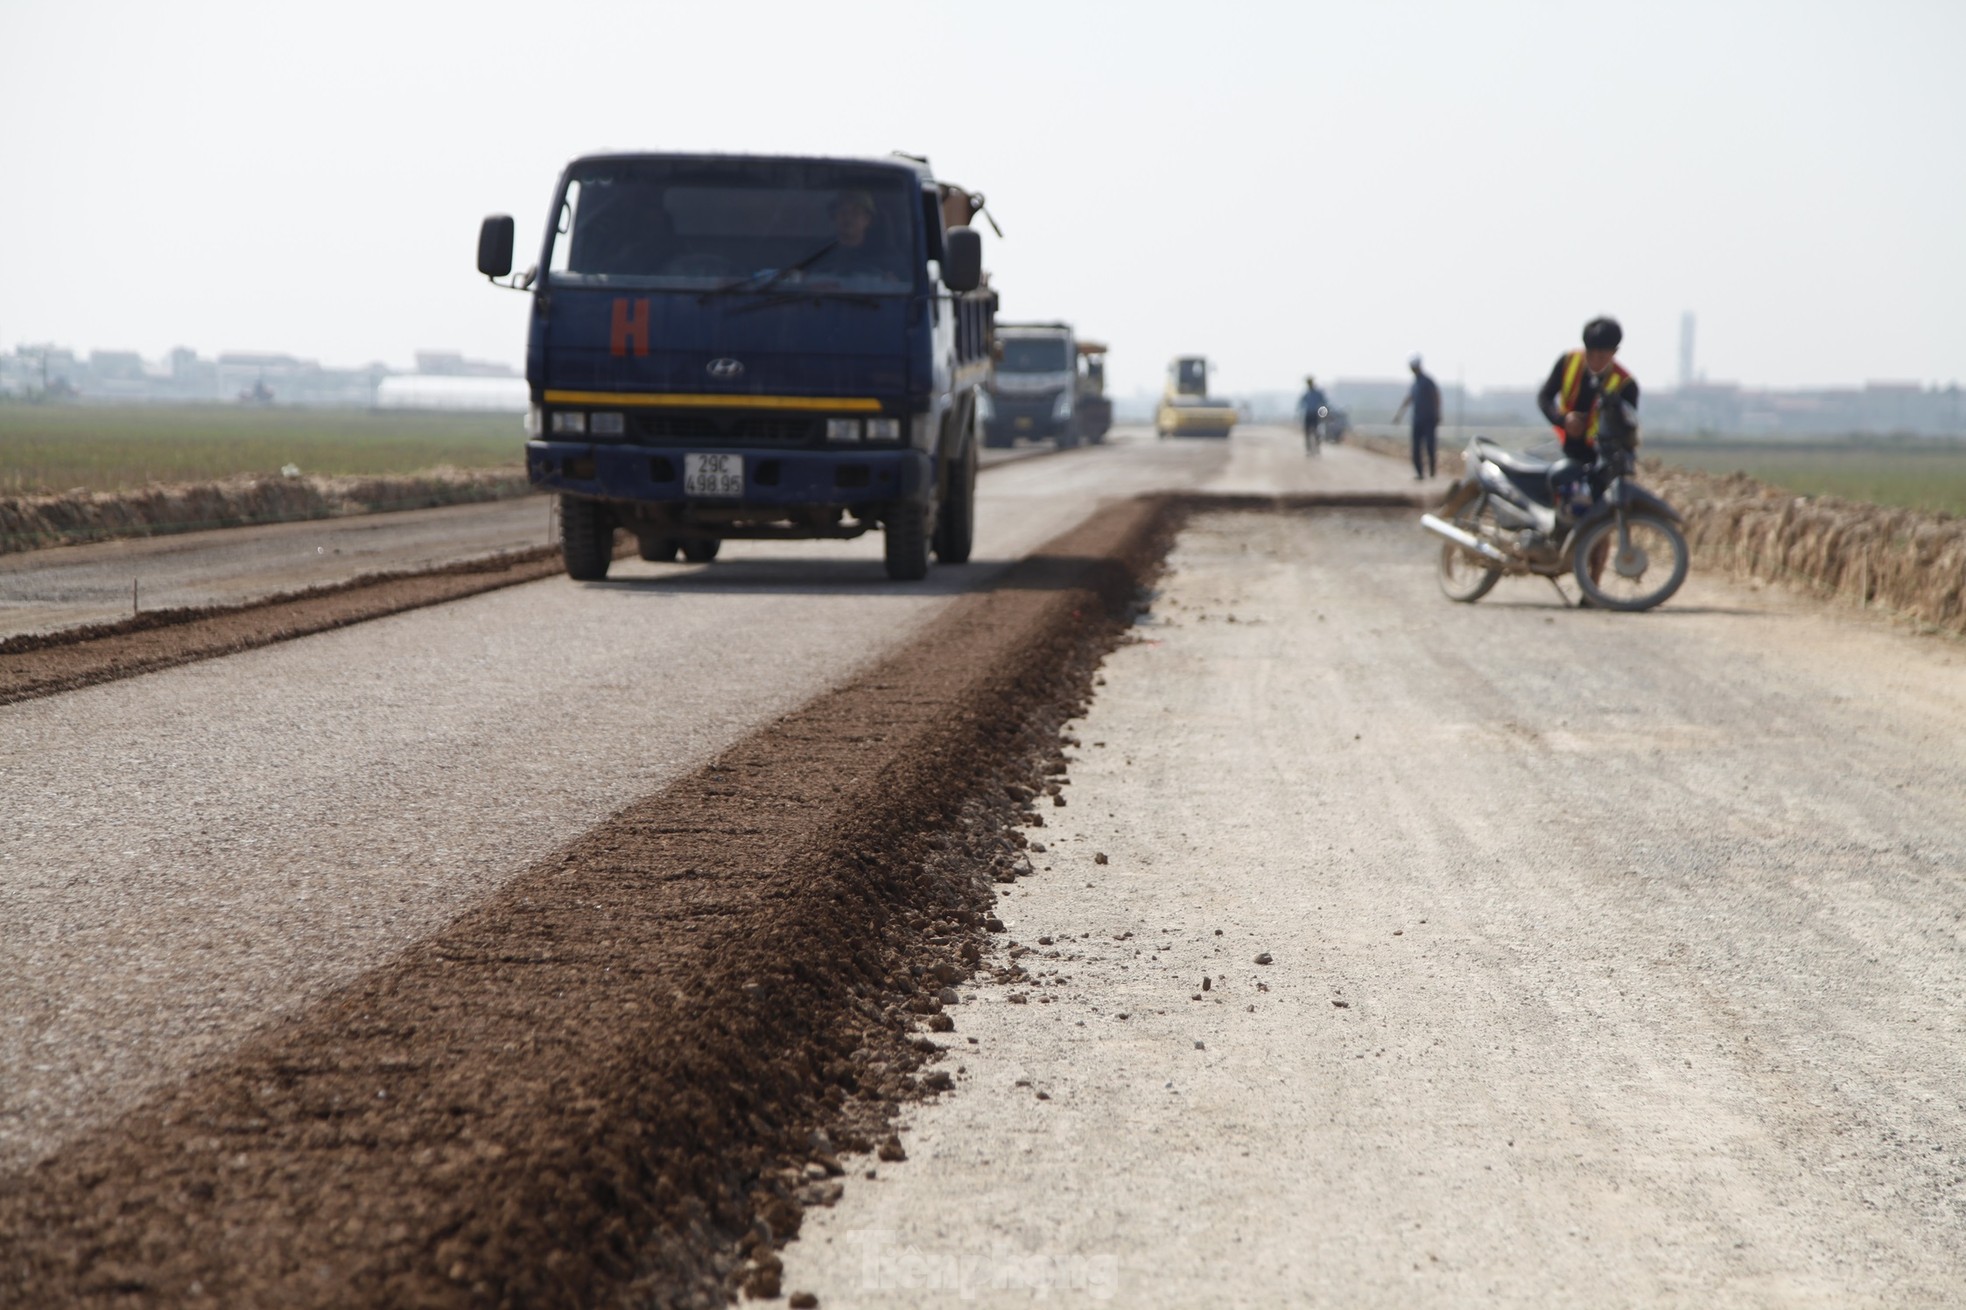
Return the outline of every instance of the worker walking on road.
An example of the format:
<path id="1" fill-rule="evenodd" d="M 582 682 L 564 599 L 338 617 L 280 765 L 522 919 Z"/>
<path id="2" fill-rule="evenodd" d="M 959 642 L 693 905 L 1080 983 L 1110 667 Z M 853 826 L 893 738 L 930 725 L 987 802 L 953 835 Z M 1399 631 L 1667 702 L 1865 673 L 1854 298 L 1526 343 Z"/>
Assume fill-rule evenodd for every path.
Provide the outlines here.
<path id="1" fill-rule="evenodd" d="M 1396 425 L 1410 406 L 1412 411 L 1411 450 L 1417 481 L 1434 476 L 1437 466 L 1437 431 L 1441 416 L 1441 395 L 1437 383 L 1423 371 L 1421 357 L 1417 354 L 1408 361 L 1415 380 L 1393 417 Z"/>

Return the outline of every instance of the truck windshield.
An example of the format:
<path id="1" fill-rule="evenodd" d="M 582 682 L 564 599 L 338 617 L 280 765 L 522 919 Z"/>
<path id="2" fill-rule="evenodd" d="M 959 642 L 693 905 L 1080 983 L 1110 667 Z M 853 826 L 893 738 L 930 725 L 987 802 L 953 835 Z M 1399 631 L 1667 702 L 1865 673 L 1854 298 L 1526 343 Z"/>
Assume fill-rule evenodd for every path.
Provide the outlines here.
<path id="1" fill-rule="evenodd" d="M 574 173 L 554 231 L 549 270 L 554 283 L 709 290 L 751 280 L 783 287 L 841 288 L 858 292 L 902 292 L 913 288 L 914 204 L 908 178 L 896 170 L 802 161 L 599 161 Z"/>
<path id="2" fill-rule="evenodd" d="M 1003 337 L 1002 342 L 1002 357 L 997 366 L 998 371 L 1016 373 L 1056 373 L 1068 371 L 1072 368 L 1067 342 L 1061 338 L 1027 338 Z"/>

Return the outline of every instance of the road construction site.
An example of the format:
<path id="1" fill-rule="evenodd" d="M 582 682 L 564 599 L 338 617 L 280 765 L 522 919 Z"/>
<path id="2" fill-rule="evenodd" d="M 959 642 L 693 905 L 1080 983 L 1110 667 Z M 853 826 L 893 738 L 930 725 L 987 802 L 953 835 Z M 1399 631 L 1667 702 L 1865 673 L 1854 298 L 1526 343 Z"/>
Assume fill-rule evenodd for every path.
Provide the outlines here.
<path id="1" fill-rule="evenodd" d="M 48 568 L 96 568 L 64 594 L 28 555 L 7 561 L 4 606 L 36 640 L 0 648 L 0 777 L 10 821 L 0 833 L 0 1305 L 683 1305 L 807 1294 L 825 1306 L 1120 1300 L 1130 1304 L 1956 1304 L 1966 1293 L 1966 1114 L 1958 1006 L 1966 932 L 1966 702 L 1958 640 L 1699 572 L 1666 607 L 1639 616 L 1575 610 L 1544 580 L 1507 580 L 1474 607 L 1442 599 L 1408 468 L 1346 445 L 1307 458 L 1292 432 L 1255 427 L 1225 440 L 1116 440 L 984 470 L 974 561 L 905 586 L 884 580 L 878 544 L 735 543 L 711 566 L 617 562 L 606 583 L 501 575 L 474 592 L 373 593 L 358 577 L 509 564 L 545 539 L 543 501 L 291 526 L 301 556 L 269 584 L 239 535 L 172 539 L 174 604 L 207 610 L 153 629 L 61 637 L 63 624 L 105 623 L 119 545 L 46 552 Z M 175 648 L 104 660 L 91 646 L 168 632 Z M 293 588 L 337 612 L 289 622 Z"/>

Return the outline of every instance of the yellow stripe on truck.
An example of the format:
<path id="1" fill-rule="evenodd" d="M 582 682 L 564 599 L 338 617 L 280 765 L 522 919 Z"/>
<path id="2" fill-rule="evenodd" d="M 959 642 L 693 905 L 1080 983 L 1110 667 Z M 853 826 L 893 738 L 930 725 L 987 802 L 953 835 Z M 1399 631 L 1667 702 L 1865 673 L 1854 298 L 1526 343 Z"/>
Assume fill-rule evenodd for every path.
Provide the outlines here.
<path id="1" fill-rule="evenodd" d="M 672 408 L 709 408 L 820 412 L 880 412 L 882 403 L 878 399 L 859 397 L 840 398 L 725 394 L 652 393 L 619 393 L 547 390 L 544 394 L 545 403 L 560 405 Z"/>

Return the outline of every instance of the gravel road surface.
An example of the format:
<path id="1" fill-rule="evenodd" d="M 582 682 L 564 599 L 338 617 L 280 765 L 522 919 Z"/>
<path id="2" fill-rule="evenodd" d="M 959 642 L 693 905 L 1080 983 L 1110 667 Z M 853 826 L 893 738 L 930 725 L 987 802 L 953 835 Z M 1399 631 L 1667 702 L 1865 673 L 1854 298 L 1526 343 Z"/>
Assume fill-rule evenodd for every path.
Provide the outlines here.
<path id="1" fill-rule="evenodd" d="M 1036 1292 L 1137 1305 L 1957 1305 L 1966 1302 L 1966 889 L 1966 654 L 1959 645 L 1697 576 L 1666 609 L 1635 617 L 1563 609 L 1542 581 L 1506 582 L 1480 606 L 1453 606 L 1434 590 L 1431 547 L 1406 514 L 1207 515 L 1183 534 L 1150 624 L 1108 661 L 1063 797 L 1029 835 L 1047 848 L 999 907 L 1025 981 L 969 988 L 945 1043 L 956 1090 L 909 1113 L 908 1158 L 852 1185 L 785 1253 L 784 1283 L 828 1307 L 1031 1302 Z"/>
<path id="2" fill-rule="evenodd" d="M 343 981 L 441 925 L 539 856 L 901 644 L 952 596 L 989 585 L 1006 564 L 1071 526 L 1107 498 L 1205 482 L 1226 458 L 1221 444 L 1133 442 L 1008 464 L 982 478 L 976 563 L 934 571 L 926 585 L 892 585 L 881 576 L 878 537 L 852 543 L 732 544 L 726 559 L 706 568 L 623 563 L 609 583 L 581 586 L 556 578 L 263 649 L 0 709 L 0 794 L 8 798 L 0 860 L 0 1169 L 21 1166 L 127 1106 L 160 1080 L 221 1052 L 256 1024 Z"/>
<path id="3" fill-rule="evenodd" d="M 0 638 L 122 619 L 132 612 L 132 582 L 138 583 L 137 602 L 146 610 L 237 604 L 350 579 L 362 574 L 418 570 L 551 543 L 548 498 L 527 497 L 513 500 L 139 538 L 0 555 Z M 1049 452 L 1048 446 L 982 452 L 985 468 Z"/>

